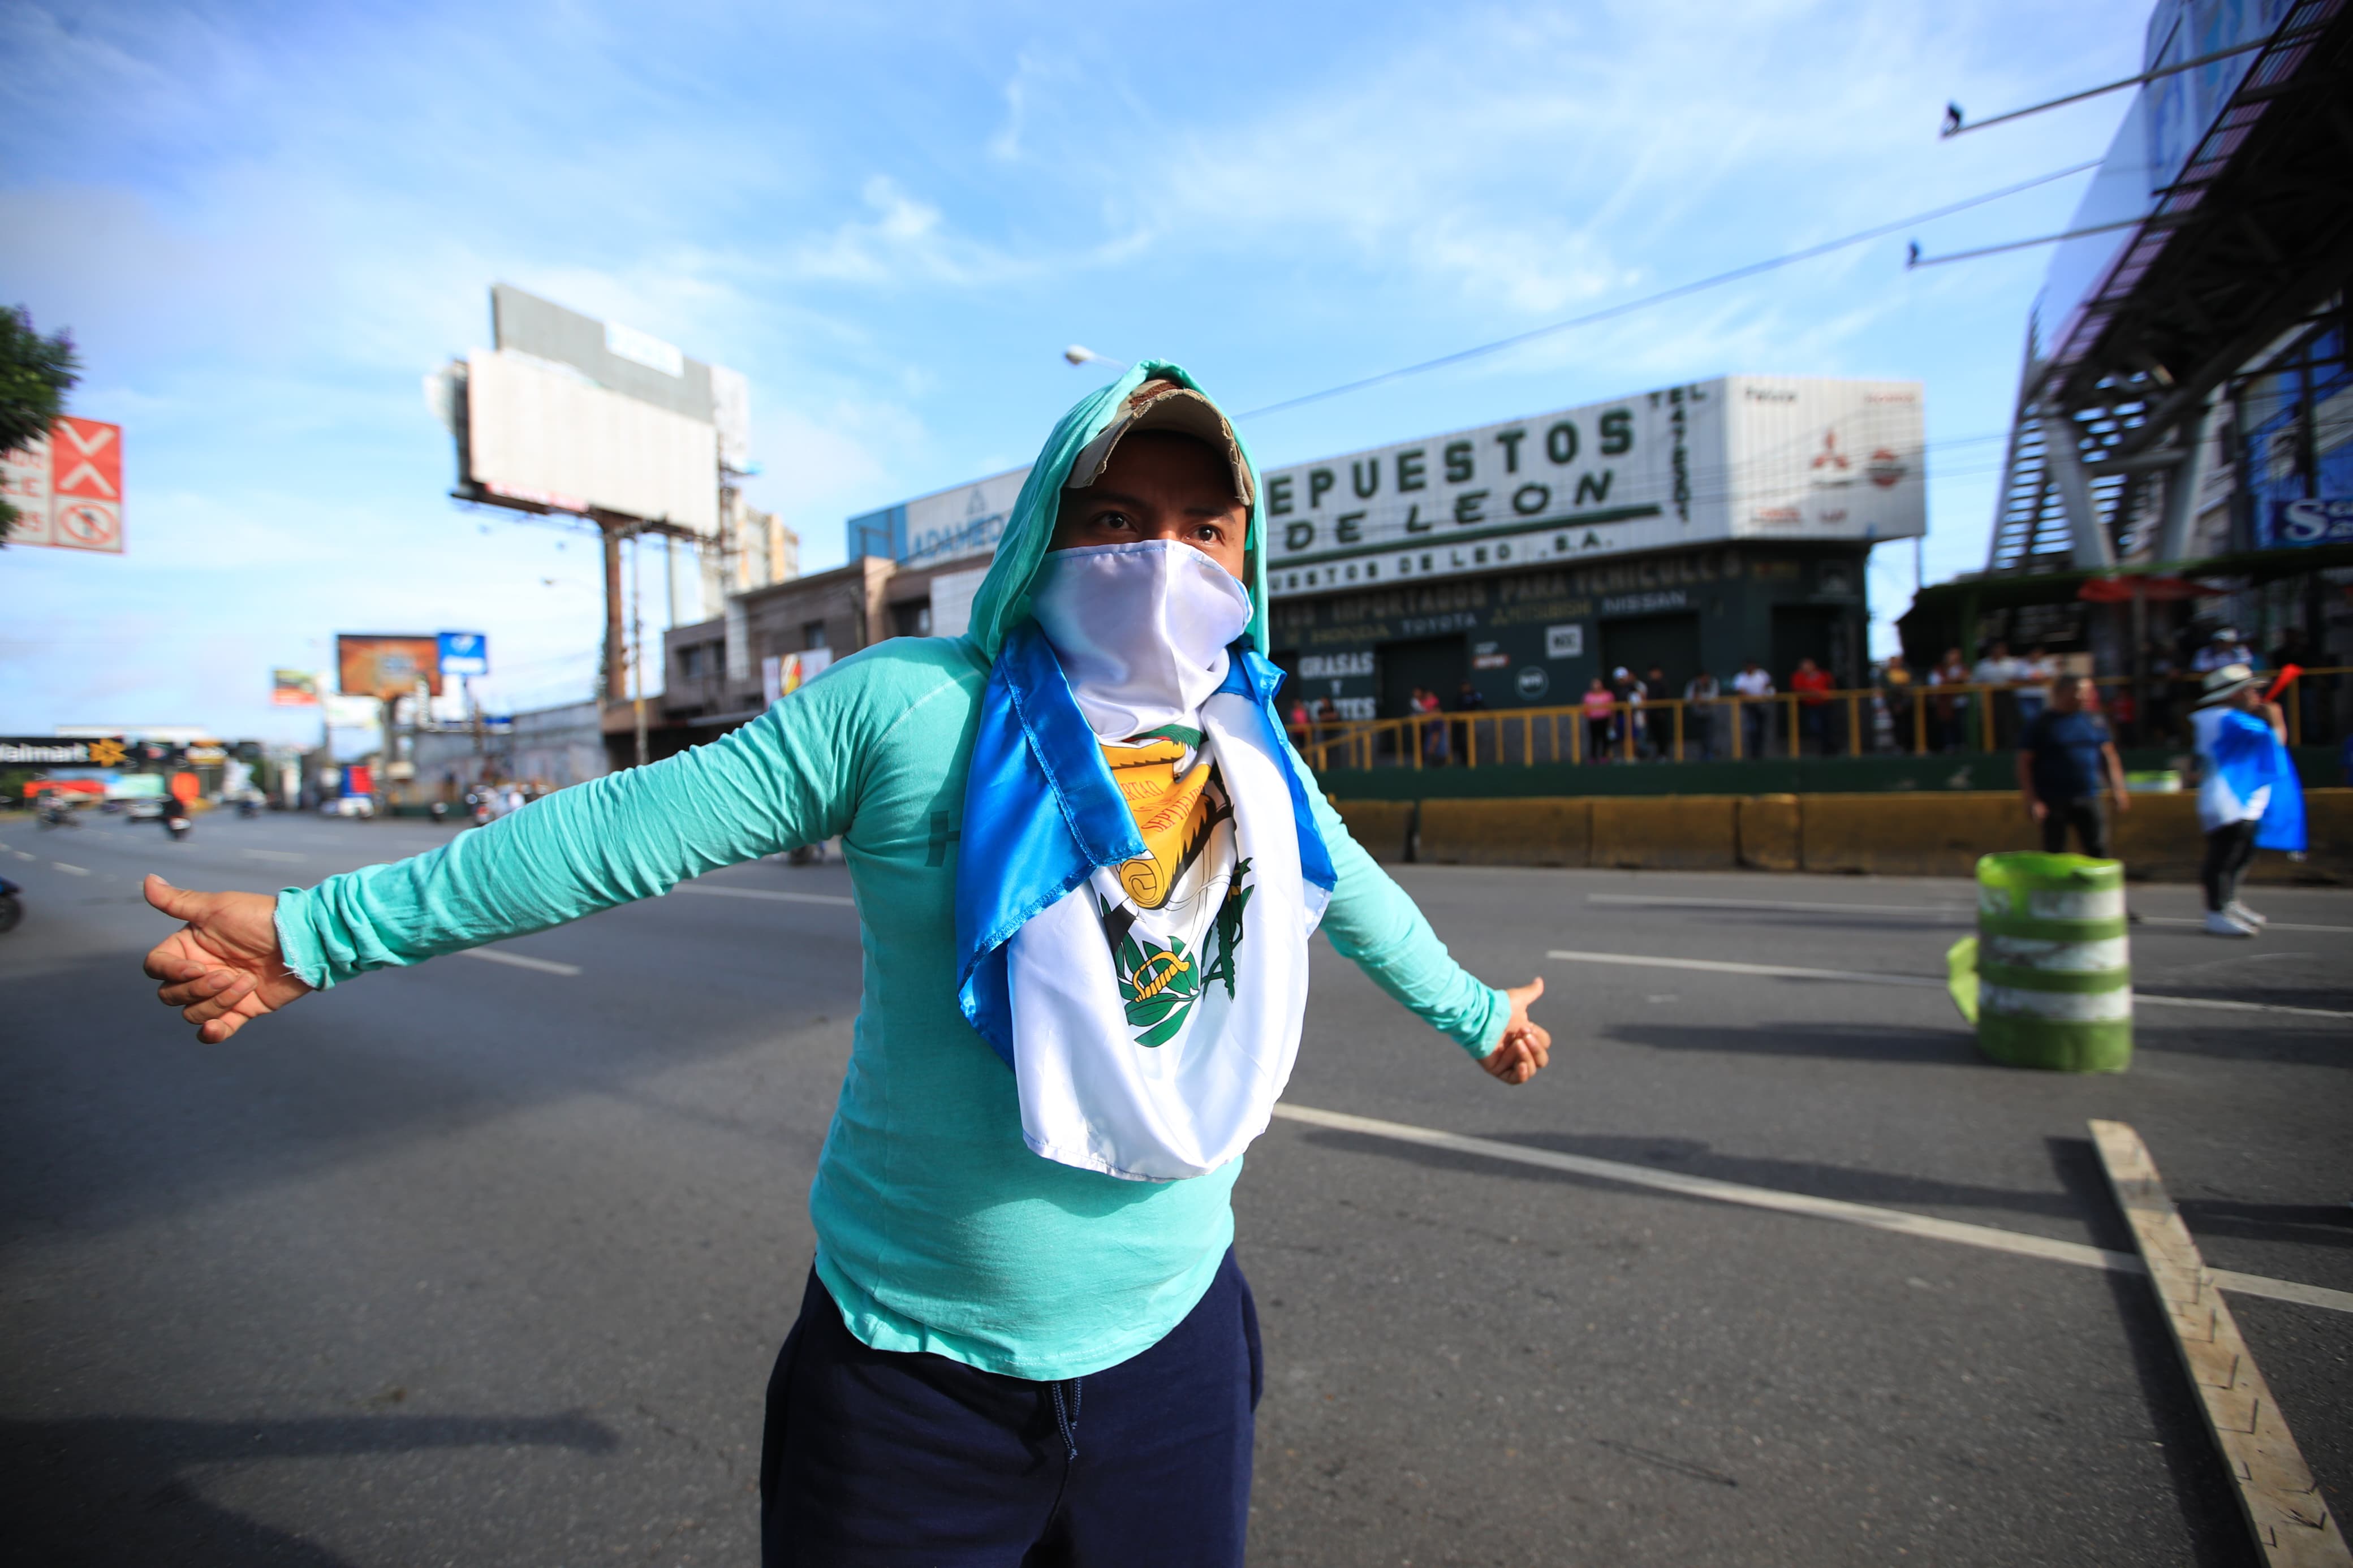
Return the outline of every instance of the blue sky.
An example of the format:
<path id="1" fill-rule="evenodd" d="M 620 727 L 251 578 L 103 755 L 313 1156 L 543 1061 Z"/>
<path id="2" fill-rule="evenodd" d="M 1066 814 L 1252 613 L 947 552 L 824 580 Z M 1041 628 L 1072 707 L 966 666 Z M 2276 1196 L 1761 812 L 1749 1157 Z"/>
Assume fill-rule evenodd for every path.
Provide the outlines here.
<path id="1" fill-rule="evenodd" d="M 807 570 L 839 563 L 845 516 L 1026 461 L 1055 416 L 1102 373 L 1062 363 L 1063 344 L 1181 360 L 1230 408 L 1245 409 L 1530 328 L 2101 155 L 2126 105 L 2122 95 L 1943 143 L 1934 131 L 1948 97 L 1986 114 L 2136 70 L 2145 3 L 1940 6 L 1762 0 L 1533 5 L 46 5 L 16 0 L 0 26 L 0 295 L 76 333 L 87 369 L 73 411 L 125 426 L 130 552 L 121 559 L 21 549 L 0 553 L 0 733 L 83 722 L 201 722 L 226 735 L 302 738 L 314 721 L 266 702 L 271 666 L 324 664 L 335 631 L 480 629 L 491 637 L 493 707 L 577 700 L 590 689 L 600 622 L 594 542 L 449 504 L 450 444 L 423 406 L 421 375 L 488 338 L 487 286 L 502 279 L 743 370 L 754 384 L 755 500 L 801 531 Z M 2023 328 L 2046 251 L 1905 273 L 1903 235 L 1478 362 L 1250 423 L 1261 459 L 1275 464 L 1730 372 L 1922 379 L 1931 438 L 1930 581 L 1980 563 Z M 1921 227 L 1931 254 L 2062 228 L 2087 175 Z M 1912 546 L 1874 557 L 1873 614 L 1892 620 L 1910 596 Z M 645 603 L 661 619 L 660 566 L 649 558 Z"/>

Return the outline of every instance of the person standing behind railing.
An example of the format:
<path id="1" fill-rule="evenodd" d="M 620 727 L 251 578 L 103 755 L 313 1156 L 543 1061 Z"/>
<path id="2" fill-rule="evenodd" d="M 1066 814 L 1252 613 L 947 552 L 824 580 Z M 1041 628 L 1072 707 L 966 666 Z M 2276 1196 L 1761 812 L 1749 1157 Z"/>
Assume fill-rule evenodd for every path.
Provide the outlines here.
<path id="1" fill-rule="evenodd" d="M 1833 684 L 1831 676 L 1810 658 L 1802 658 L 1791 679 L 1791 690 L 1799 697 L 1801 731 L 1806 741 L 1810 742 L 1817 754 L 1829 755 L 1830 741 L 1828 695 Z M 1802 754 L 1802 744 L 1793 749 L 1796 754 Z"/>
<path id="2" fill-rule="evenodd" d="M 1713 674 L 1704 670 L 1688 682 L 1684 690 L 1686 753 L 1700 761 L 1711 760 L 1719 747 L 1716 727 L 1722 712 L 1718 685 Z"/>
<path id="3" fill-rule="evenodd" d="M 1591 679 L 1588 689 L 1581 698 L 1587 732 L 1587 762 L 1591 763 L 1609 762 L 1616 700 L 1601 676 L 1596 674 Z"/>
<path id="4" fill-rule="evenodd" d="M 1486 706 L 1482 693 L 1467 679 L 1459 683 L 1457 710 L 1468 714 L 1483 710 Z M 1465 719 L 1453 723 L 1456 749 L 1463 753 L 1467 764 L 1475 762 L 1476 756 L 1469 731 L 1475 720 Z M 1500 744 L 1495 756 L 1500 760 Z"/>
<path id="5" fill-rule="evenodd" d="M 1932 749 L 1939 752 L 1959 750 L 1967 742 L 1970 699 L 1966 693 L 1937 696 L 1932 700 Z M 1930 686 L 1968 685 L 1971 677 L 1959 647 L 1951 647 L 1928 679 Z"/>
<path id="6" fill-rule="evenodd" d="M 1646 699 L 1651 705 L 1645 711 L 1645 725 L 1649 753 L 1654 758 L 1666 761 L 1674 755 L 1673 709 L 1655 705 L 1669 700 L 1672 689 L 1662 665 L 1654 663 L 1649 669 L 1643 680 Z"/>
<path id="7" fill-rule="evenodd" d="M 1772 679 L 1753 657 L 1744 660 L 1741 671 L 1735 677 L 1734 687 L 1738 697 L 1750 700 L 1739 704 L 1743 757 L 1758 758 L 1767 754 L 1767 741 L 1769 734 L 1770 706 L 1763 700 L 1777 695 Z"/>
<path id="8" fill-rule="evenodd" d="M 2015 733 L 2017 703 L 2013 689 L 2020 677 L 2021 661 L 2011 656 L 2006 642 L 1996 640 L 1988 654 L 1979 659 L 1970 673 L 1975 682 L 1989 689 L 1982 695 L 1989 705 L 1993 722 L 1993 745 L 2008 744 Z"/>
<path id="9" fill-rule="evenodd" d="M 1895 651 L 1883 661 L 1878 679 L 1882 700 L 1888 717 L 1893 748 L 1899 752 L 1911 751 L 1915 736 L 1913 705 L 1915 696 L 1913 676 L 1902 654 Z"/>
<path id="10" fill-rule="evenodd" d="M 2024 659 L 2018 661 L 2017 679 L 2021 684 L 2014 699 L 2021 732 L 2050 702 L 2052 680 L 2060 673 L 2058 664 L 2041 644 L 2032 647 Z"/>
<path id="11" fill-rule="evenodd" d="M 1439 716 L 1443 707 L 1435 690 L 1417 689 L 1412 710 L 1422 721 L 1422 749 L 1425 764 L 1444 765 L 1450 759 L 1449 727 Z"/>

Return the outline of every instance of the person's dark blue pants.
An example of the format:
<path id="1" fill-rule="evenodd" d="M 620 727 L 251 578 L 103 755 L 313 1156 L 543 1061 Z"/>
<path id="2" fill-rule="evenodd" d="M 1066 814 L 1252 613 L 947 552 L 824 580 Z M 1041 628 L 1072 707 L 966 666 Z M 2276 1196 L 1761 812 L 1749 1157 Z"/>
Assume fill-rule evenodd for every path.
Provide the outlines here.
<path id="1" fill-rule="evenodd" d="M 876 1351 L 855 1339 L 814 1270 L 768 1385 L 761 1474 L 763 1568 L 1239 1568 L 1243 1560 L 1255 1409 L 1263 1382 L 1255 1303 L 1229 1249 L 1202 1300 L 1166 1338 L 1125 1362 L 1085 1377 L 1047 1384 L 984 1372 L 935 1354 Z"/>

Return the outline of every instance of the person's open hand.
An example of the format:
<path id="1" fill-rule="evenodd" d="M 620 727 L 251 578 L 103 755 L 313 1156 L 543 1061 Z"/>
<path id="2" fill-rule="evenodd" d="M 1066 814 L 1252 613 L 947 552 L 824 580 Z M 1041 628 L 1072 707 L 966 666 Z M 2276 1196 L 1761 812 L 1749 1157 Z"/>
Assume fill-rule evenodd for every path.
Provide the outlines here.
<path id="1" fill-rule="evenodd" d="M 177 889 L 153 873 L 143 881 L 142 893 L 153 908 L 187 923 L 152 950 L 144 963 L 145 973 L 160 982 L 159 1000 L 198 1026 L 199 1039 L 209 1044 L 227 1040 L 249 1019 L 280 1008 L 313 989 L 286 967 L 274 921 L 275 898 L 245 892 L 199 892 Z"/>
<path id="2" fill-rule="evenodd" d="M 1528 1008 L 1544 994 L 1544 983 L 1540 976 L 1524 986 L 1504 991 L 1511 1003 L 1511 1015 L 1497 1047 L 1479 1063 L 1488 1073 L 1508 1085 L 1524 1084 L 1548 1064 L 1550 1033 L 1531 1020 Z"/>

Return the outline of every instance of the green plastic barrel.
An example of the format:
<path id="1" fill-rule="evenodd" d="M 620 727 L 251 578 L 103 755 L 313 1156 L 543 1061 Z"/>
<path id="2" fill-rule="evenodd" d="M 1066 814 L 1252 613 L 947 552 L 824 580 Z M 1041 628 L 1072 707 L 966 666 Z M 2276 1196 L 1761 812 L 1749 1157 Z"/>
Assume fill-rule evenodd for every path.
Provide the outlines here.
<path id="1" fill-rule="evenodd" d="M 1978 862 L 1979 914 L 1976 957 L 1978 1041 L 1986 1056 L 2009 1065 L 2075 1072 L 2126 1070 L 2132 1048 L 2130 968 L 2121 862 L 2069 855 L 2010 853 L 1986 856 Z"/>

